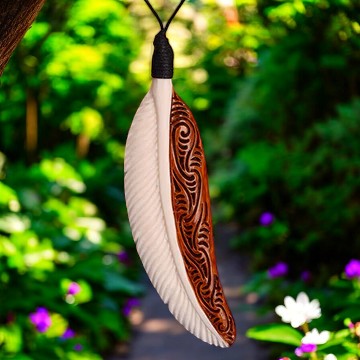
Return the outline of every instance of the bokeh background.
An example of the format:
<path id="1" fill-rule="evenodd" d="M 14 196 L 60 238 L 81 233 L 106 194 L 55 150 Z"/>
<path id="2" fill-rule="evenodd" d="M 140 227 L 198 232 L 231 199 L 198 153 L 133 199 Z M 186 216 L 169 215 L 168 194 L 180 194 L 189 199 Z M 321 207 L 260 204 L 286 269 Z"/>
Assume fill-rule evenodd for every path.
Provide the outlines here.
<path id="1" fill-rule="evenodd" d="M 195 0 L 186 2 L 167 33 L 175 52 L 175 87 L 194 113 L 200 128 L 207 158 L 215 223 L 237 228 L 227 246 L 247 257 L 252 275 L 241 290 L 262 313 L 281 303 L 285 295 L 295 296 L 301 289 L 321 300 L 324 315 L 319 324 L 335 333 L 347 324 L 360 321 L 360 264 L 353 263 L 354 272 L 343 272 L 347 263 L 360 257 L 360 6 L 356 0 Z M 127 219 L 123 189 L 124 144 L 133 115 L 149 87 L 152 44 L 158 25 L 143 1 L 90 0 L 48 1 L 12 57 L 1 79 L 0 100 L 0 359 L 36 360 L 61 359 L 102 359 L 116 347 L 132 341 L 131 313 L 144 293 L 141 281 L 142 268 L 137 257 Z M 359 359 L 358 335 L 346 328 L 346 337 L 331 348 L 340 359 Z M 176 5 L 174 1 L 153 0 L 163 19 L 167 19 Z M 286 345 L 274 348 L 274 359 L 290 349 Z M 248 334 L 266 341 L 260 330 Z"/>

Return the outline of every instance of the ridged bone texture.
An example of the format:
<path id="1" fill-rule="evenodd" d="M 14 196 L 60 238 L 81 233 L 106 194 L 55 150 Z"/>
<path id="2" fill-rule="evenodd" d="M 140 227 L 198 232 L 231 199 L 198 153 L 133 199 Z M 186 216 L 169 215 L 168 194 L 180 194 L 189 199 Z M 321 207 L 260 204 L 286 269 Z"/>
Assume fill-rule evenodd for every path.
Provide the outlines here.
<path id="1" fill-rule="evenodd" d="M 195 156 L 186 167 L 190 165 L 189 173 L 205 170 L 200 176 L 202 183 L 191 182 L 190 188 L 196 189 L 197 184 L 201 187 L 200 196 L 194 198 L 183 206 L 178 207 L 176 200 L 180 193 L 173 179 L 180 177 L 172 170 L 177 145 L 170 138 L 176 129 L 182 132 L 176 120 L 187 118 L 194 122 L 194 135 L 199 138 L 198 130 L 190 112 L 184 104 L 179 108 L 179 100 L 173 96 L 172 79 L 153 79 L 152 87 L 142 102 L 135 116 L 128 135 L 125 153 L 125 195 L 129 219 L 137 250 L 148 275 L 163 301 L 168 304 L 170 311 L 185 328 L 199 338 L 208 343 L 223 347 L 231 345 L 235 338 L 235 327 L 230 311 L 227 306 L 219 280 L 215 262 L 209 201 L 204 201 L 204 196 L 208 198 L 208 185 L 202 147 L 194 149 L 185 144 L 189 151 L 189 157 Z M 185 206 L 192 214 L 193 223 L 184 220 Z M 180 230 L 182 226 L 188 226 L 191 236 L 183 235 Z M 207 210 L 199 213 L 193 211 L 197 207 Z M 186 175 L 182 186 L 187 186 L 189 180 Z M 174 115 L 179 113 L 186 113 L 186 117 Z M 180 138 L 180 150 L 184 140 Z"/>

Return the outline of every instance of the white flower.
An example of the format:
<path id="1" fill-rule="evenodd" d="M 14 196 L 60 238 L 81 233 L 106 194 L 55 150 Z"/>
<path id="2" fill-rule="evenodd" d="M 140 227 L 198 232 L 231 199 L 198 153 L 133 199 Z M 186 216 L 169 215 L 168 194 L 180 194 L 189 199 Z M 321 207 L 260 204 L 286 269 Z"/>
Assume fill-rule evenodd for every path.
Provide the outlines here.
<path id="1" fill-rule="evenodd" d="M 325 360 L 337 360 L 337 357 L 333 354 L 329 354 L 325 356 L 324 359 Z"/>
<path id="2" fill-rule="evenodd" d="M 314 344 L 319 345 L 324 344 L 329 340 L 330 336 L 330 332 L 328 331 L 322 331 L 320 334 L 319 331 L 317 329 L 313 329 L 312 331 L 306 333 L 302 340 L 301 339 L 302 344 Z"/>
<path id="3" fill-rule="evenodd" d="M 297 297 L 296 300 L 290 296 L 286 296 L 284 300 L 284 305 L 277 306 L 274 311 L 281 317 L 283 322 L 290 323 L 292 327 L 297 328 L 305 323 L 317 318 L 321 317 L 321 312 L 320 305 L 318 300 L 313 300 L 310 302 L 308 297 L 305 292 L 300 292 Z"/>
<path id="4" fill-rule="evenodd" d="M 316 299 L 309 301 L 309 299 L 306 293 L 302 292 L 297 296 L 297 302 L 299 302 L 303 305 L 304 309 L 304 313 L 306 318 L 306 321 L 309 322 L 313 320 L 321 317 L 321 313 L 320 304 L 318 300 Z"/>

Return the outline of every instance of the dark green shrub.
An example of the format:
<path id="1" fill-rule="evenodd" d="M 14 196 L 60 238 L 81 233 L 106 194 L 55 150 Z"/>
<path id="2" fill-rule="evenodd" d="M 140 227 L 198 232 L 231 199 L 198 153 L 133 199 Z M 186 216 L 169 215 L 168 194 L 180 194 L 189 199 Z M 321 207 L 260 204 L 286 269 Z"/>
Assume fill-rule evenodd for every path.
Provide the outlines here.
<path id="1" fill-rule="evenodd" d="M 119 227 L 109 226 L 101 215 L 101 211 L 96 204 L 86 197 L 86 183 L 81 175 L 61 158 L 43 160 L 30 168 L 12 164 L 6 178 L 6 183 L 0 183 L 0 269 L 1 273 L 0 290 L 0 358 L 11 358 L 18 353 L 16 358 L 53 359 L 76 359 L 80 358 L 99 359 L 98 353 L 112 347 L 115 342 L 128 339 L 129 325 L 124 312 L 128 299 L 140 295 L 142 290 L 136 282 L 137 269 L 118 256 L 132 242 L 128 227 L 123 224 Z M 121 202 L 113 201 L 121 208 Z"/>
<path id="2" fill-rule="evenodd" d="M 306 2 L 301 8 L 294 8 L 292 2 L 274 3 L 265 1 L 260 3 L 259 11 L 273 35 L 274 45 L 263 49 L 260 53 L 258 69 L 255 74 L 239 82 L 237 94 L 230 105 L 227 119 L 222 130 L 222 152 L 218 157 L 227 161 L 217 163 L 218 170 L 214 176 L 214 194 L 218 194 L 219 210 L 225 219 L 235 219 L 241 225 L 241 234 L 234 242 L 234 246 L 251 251 L 257 266 L 271 265 L 277 260 L 286 260 L 292 263 L 294 272 L 309 268 L 316 271 L 339 270 L 351 255 L 360 251 L 358 224 L 360 210 L 359 197 L 360 128 L 359 121 L 360 115 L 359 88 L 353 83 L 359 83 L 360 75 L 359 67 L 352 65 L 360 60 L 357 14 L 358 5 L 340 2 Z M 271 212 L 276 218 L 270 226 L 260 226 L 259 219 L 263 212 Z M 336 264 L 331 260 L 336 255 Z"/>

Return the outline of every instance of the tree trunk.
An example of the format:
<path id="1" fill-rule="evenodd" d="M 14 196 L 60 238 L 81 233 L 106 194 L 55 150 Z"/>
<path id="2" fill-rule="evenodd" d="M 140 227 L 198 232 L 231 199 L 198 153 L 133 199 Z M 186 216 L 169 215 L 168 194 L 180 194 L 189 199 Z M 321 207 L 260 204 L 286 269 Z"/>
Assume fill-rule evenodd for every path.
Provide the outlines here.
<path id="1" fill-rule="evenodd" d="M 45 0 L 0 0 L 0 76 L 2 75 L 3 71 L 13 52 L 35 19 L 44 4 Z"/>

